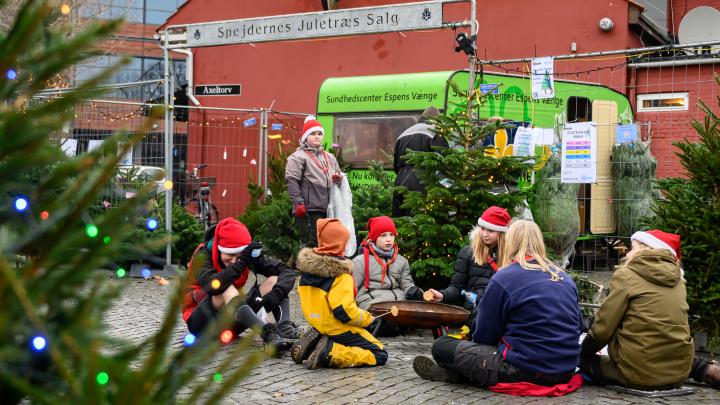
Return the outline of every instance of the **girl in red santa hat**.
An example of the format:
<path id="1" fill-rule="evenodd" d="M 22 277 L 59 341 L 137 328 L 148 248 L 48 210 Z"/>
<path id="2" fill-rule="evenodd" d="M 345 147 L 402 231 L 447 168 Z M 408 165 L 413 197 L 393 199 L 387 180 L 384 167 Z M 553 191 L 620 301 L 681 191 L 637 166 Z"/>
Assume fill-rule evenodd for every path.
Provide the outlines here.
<path id="1" fill-rule="evenodd" d="M 506 209 L 496 206 L 492 206 L 485 210 L 470 233 L 470 244 L 462 248 L 458 254 L 455 267 L 455 272 L 448 287 L 442 290 L 428 289 L 433 296 L 431 301 L 440 302 L 463 307 L 471 312 L 468 322 L 470 336 L 474 330 L 477 304 L 484 294 L 490 280 L 498 269 L 498 262 L 504 251 L 505 245 L 505 236 L 511 220 L 511 216 Z"/>
<path id="2" fill-rule="evenodd" d="M 679 265 L 681 257 L 681 241 L 679 235 L 656 230 L 635 232 L 631 237 L 632 248 L 621 265 L 613 274 L 609 287 L 610 292 L 599 309 L 589 332 L 582 344 L 581 368 L 594 384 L 613 384 L 643 390 L 679 389 L 688 378 L 707 383 L 716 388 L 720 385 L 720 365 L 694 356 L 694 346 L 688 323 L 688 305 L 686 301 L 686 288 L 682 270 Z M 604 345 L 608 345 L 608 355 L 596 354 Z"/>
<path id="3" fill-rule="evenodd" d="M 248 328 L 261 329 L 264 342 L 278 349 L 286 349 L 290 346 L 282 338 L 298 339 L 297 326 L 289 319 L 290 313 L 288 295 L 295 283 L 295 272 L 283 262 L 263 255 L 260 242 L 253 242 L 250 234 L 245 225 L 230 216 L 222 220 L 214 227 L 208 230 L 205 243 L 201 244 L 195 252 L 204 251 L 207 255 L 207 260 L 194 276 L 193 282 L 186 295 L 183 303 L 182 318 L 186 322 L 189 332 L 199 336 L 218 315 L 225 306 L 238 306 L 234 317 L 233 330 L 235 336 Z M 244 296 L 240 295 L 251 270 L 268 278 L 261 284 L 256 283 Z M 277 323 L 267 323 L 262 313 L 272 313 Z"/>
<path id="4" fill-rule="evenodd" d="M 333 183 L 340 184 L 342 180 L 342 174 L 338 163 L 335 157 L 323 149 L 322 144 L 324 133 L 324 128 L 311 114 L 305 121 L 299 147 L 288 158 L 285 174 L 285 180 L 293 208 L 293 212 L 296 218 L 295 224 L 300 236 L 300 241 L 303 246 L 317 246 L 316 223 L 318 219 L 326 218 L 328 206 L 330 202 L 330 194 Z"/>

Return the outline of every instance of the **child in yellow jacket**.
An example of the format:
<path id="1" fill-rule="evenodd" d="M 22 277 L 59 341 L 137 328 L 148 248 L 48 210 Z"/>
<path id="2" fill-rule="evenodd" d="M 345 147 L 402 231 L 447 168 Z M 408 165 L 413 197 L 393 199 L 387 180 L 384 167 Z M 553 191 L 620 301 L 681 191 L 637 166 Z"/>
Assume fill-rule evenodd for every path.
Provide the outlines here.
<path id="1" fill-rule="evenodd" d="M 343 256 L 350 234 L 338 219 L 331 218 L 317 220 L 317 230 L 318 248 L 303 248 L 298 254 L 297 268 L 301 273 L 298 290 L 303 314 L 312 328 L 306 335 L 295 343 L 291 350 L 292 359 L 299 364 L 306 360 L 306 368 L 313 369 L 320 367 L 339 368 L 384 365 L 388 356 L 382 344 L 364 329 L 373 321 L 373 316 L 368 312 L 359 308 L 355 302 L 355 286 L 353 278 L 353 262 Z"/>

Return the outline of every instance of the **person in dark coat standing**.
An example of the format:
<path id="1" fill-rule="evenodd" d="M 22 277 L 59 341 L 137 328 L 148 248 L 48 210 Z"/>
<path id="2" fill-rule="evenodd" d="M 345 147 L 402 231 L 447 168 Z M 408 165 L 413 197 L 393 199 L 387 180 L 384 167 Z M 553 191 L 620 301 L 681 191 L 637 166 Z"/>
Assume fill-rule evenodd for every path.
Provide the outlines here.
<path id="1" fill-rule="evenodd" d="M 437 136 L 434 130 L 434 125 L 428 123 L 429 119 L 440 114 L 437 108 L 431 106 L 425 109 L 418 123 L 405 130 L 396 140 L 394 151 L 394 171 L 396 174 L 395 186 L 404 186 L 410 191 L 425 192 L 425 187 L 418 178 L 413 167 L 402 158 L 408 150 L 420 152 L 431 152 L 433 147 L 449 147 L 447 140 L 441 136 Z M 393 195 L 392 208 L 392 217 L 406 216 L 410 216 L 410 211 L 406 209 L 401 209 L 404 199 L 402 195 L 395 191 Z"/>

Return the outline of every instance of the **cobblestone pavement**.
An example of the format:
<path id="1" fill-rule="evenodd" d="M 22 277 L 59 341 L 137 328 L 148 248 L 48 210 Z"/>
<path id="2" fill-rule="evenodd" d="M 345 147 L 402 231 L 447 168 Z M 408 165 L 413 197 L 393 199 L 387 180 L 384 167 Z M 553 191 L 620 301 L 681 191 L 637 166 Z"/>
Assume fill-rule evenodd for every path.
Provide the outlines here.
<path id="1" fill-rule="evenodd" d="M 399 403 L 467 404 L 478 403 L 494 403 L 513 404 L 517 403 L 610 404 L 661 403 L 668 404 L 692 403 L 697 404 L 711 403 L 720 404 L 720 391 L 698 385 L 688 384 L 697 388 L 697 393 L 687 396 L 670 398 L 650 399 L 619 393 L 600 387 L 585 386 L 576 392 L 561 398 L 530 398 L 514 397 L 467 385 L 455 385 L 426 381 L 416 376 L 412 368 L 412 359 L 418 355 L 429 355 L 432 339 L 429 332 L 423 331 L 400 337 L 381 339 L 389 354 L 389 360 L 384 367 L 336 370 L 332 369 L 310 370 L 293 363 L 288 354 L 281 358 L 266 360 L 246 378 L 238 383 L 224 400 L 223 404 L 321 403 L 325 404 L 370 403 L 392 404 Z M 107 314 L 106 319 L 111 335 L 139 342 L 159 327 L 173 286 L 161 286 L 153 280 L 121 280 L 127 287 L 122 296 Z M 290 298 L 293 309 L 293 319 L 300 325 L 307 326 L 299 310 L 298 298 L 294 290 Z M 171 349 L 181 347 L 186 330 L 181 320 L 174 333 L 174 343 Z M 220 362 L 225 354 L 218 356 L 199 375 L 206 376 L 210 374 L 213 366 Z M 253 350 L 260 350 L 261 344 L 258 338 Z M 224 347 L 222 351 L 227 352 L 230 347 Z"/>

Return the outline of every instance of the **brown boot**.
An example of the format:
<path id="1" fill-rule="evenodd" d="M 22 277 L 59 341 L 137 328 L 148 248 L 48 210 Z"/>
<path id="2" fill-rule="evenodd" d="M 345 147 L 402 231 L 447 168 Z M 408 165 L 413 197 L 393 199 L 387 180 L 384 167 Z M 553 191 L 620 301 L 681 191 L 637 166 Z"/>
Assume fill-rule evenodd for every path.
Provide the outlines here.
<path id="1" fill-rule="evenodd" d="M 307 359 L 315 348 L 322 336 L 322 335 L 316 328 L 310 328 L 303 336 L 292 345 L 291 352 L 291 358 L 296 364 L 300 364 Z"/>
<path id="2" fill-rule="evenodd" d="M 460 379 L 459 375 L 452 371 L 444 368 L 438 365 L 431 359 L 425 356 L 417 356 L 413 362 L 413 368 L 417 375 L 426 380 L 453 383 L 457 383 Z"/>
<path id="3" fill-rule="evenodd" d="M 306 368 L 313 370 L 319 367 L 329 367 L 330 363 L 329 352 L 332 347 L 330 339 L 326 335 L 322 335 L 322 338 L 318 342 L 315 348 L 308 358 L 307 357 Z"/>
<path id="4" fill-rule="evenodd" d="M 713 360 L 708 365 L 704 373 L 703 380 L 705 383 L 716 389 L 720 388 L 720 366 L 717 361 Z"/>

